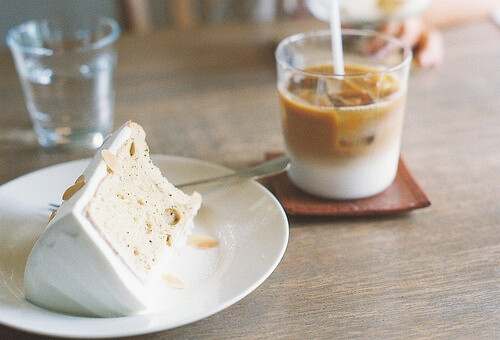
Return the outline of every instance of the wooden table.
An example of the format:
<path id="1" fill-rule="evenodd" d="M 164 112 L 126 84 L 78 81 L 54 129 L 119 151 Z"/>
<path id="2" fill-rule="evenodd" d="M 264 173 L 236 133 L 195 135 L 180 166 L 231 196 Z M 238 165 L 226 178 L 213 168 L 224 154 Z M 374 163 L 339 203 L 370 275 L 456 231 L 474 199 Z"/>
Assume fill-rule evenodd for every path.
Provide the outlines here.
<path id="1" fill-rule="evenodd" d="M 494 25 L 484 22 L 445 31 L 446 56 L 445 65 L 435 70 L 415 70 L 411 76 L 402 150 L 409 168 L 432 202 L 429 208 L 389 217 L 365 218 L 290 218 L 290 242 L 284 258 L 270 278 L 243 300 L 215 315 L 190 325 L 150 335 L 143 338 L 231 338 L 239 336 L 253 338 L 322 338 L 353 337 L 374 338 L 397 337 L 500 338 L 500 67 L 500 34 Z M 124 36 L 119 43 L 119 64 L 116 75 L 116 126 L 129 119 L 137 120 L 146 129 L 151 152 L 200 158 L 237 169 L 263 160 L 265 151 L 283 149 L 275 81 L 274 47 L 279 40 L 288 34 L 325 26 L 315 21 L 257 25 L 222 26 L 184 32 L 163 31 L 140 36 Z M 9 52 L 0 53 L 0 184 L 37 169 L 69 160 L 85 157 L 88 153 L 63 153 L 42 150 L 36 145 Z M 0 325 L 0 336 L 28 338 L 28 334 Z"/>

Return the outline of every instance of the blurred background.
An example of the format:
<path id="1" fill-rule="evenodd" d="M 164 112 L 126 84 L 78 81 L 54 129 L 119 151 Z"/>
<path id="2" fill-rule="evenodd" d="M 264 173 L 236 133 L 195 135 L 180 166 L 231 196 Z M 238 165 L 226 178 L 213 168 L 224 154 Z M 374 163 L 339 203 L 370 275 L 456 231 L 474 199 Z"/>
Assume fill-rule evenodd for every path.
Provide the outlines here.
<path id="1" fill-rule="evenodd" d="M 28 20 L 37 19 L 55 19 L 63 24 L 85 22 L 94 17 L 111 17 L 117 20 L 124 31 L 137 33 L 164 27 L 188 28 L 201 24 L 213 24 L 230 21 L 268 21 L 292 18 L 306 18 L 312 16 L 307 8 L 329 5 L 329 0 L 254 0 L 250 1 L 234 0 L 90 0 L 83 1 L 75 0 L 20 0 L 14 1 L 0 0 L 0 47 L 6 47 L 5 36 L 9 28 Z M 351 15 L 358 15 L 374 6 L 383 7 L 392 15 L 395 9 L 410 3 L 415 7 L 430 5 L 423 17 L 426 24 L 438 28 L 442 28 L 489 17 L 500 26 L 500 0 L 437 0 L 433 1 L 423 0 L 340 0 L 341 6 L 353 7 Z M 322 19 L 321 9 L 315 15 Z M 349 17 L 343 11 L 343 21 Z"/>
<path id="2" fill-rule="evenodd" d="M 303 0 L 267 0 L 245 1 L 219 0 L 90 0 L 83 1 L 77 0 L 59 0 L 55 1 L 45 0 L 34 1 L 30 0 L 0 0 L 0 29 L 0 47 L 6 47 L 5 37 L 9 28 L 26 21 L 36 19 L 53 19 L 68 23 L 85 22 L 94 17 L 114 17 L 126 31 L 140 32 L 155 28 L 171 27 L 186 28 L 205 23 L 219 23 L 225 21 L 243 21 L 248 19 L 265 21 L 280 18 L 309 16 Z"/>

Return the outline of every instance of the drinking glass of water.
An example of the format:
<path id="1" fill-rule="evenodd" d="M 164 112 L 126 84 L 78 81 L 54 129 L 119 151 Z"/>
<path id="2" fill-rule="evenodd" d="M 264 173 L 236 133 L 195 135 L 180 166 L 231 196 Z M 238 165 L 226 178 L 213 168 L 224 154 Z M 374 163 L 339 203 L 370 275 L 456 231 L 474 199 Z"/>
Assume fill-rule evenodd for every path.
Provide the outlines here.
<path id="1" fill-rule="evenodd" d="M 104 137 L 112 130 L 114 101 L 113 74 L 117 57 L 115 43 L 120 33 L 119 25 L 115 20 L 108 18 L 102 18 L 83 24 L 65 24 L 44 20 L 27 22 L 13 28 L 7 33 L 7 42 L 13 55 L 22 86 L 27 107 L 40 145 L 47 148 L 82 149 L 95 149 L 103 143 Z"/>

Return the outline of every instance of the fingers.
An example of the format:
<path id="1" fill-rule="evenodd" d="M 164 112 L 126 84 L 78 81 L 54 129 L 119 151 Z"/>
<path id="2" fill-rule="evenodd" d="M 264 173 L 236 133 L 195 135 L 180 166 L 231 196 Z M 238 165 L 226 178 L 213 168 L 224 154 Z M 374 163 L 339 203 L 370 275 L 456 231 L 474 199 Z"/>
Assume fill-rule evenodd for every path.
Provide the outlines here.
<path id="1" fill-rule="evenodd" d="M 373 38 L 367 42 L 364 48 L 365 53 L 370 54 L 374 54 L 383 49 L 387 43 L 386 39 L 377 38 Z M 381 33 L 393 36 L 397 36 L 401 30 L 401 22 L 388 22 L 381 27 L 378 31 Z"/>
<path id="2" fill-rule="evenodd" d="M 379 29 L 379 32 L 393 36 L 401 40 L 403 43 L 412 48 L 416 62 L 422 67 L 426 68 L 435 67 L 441 65 L 443 61 L 443 44 L 441 34 L 435 30 L 428 28 L 420 18 L 410 18 L 400 22 L 388 22 Z M 367 42 L 364 51 L 368 54 L 374 54 L 383 55 L 388 52 L 385 40 L 376 38 Z"/>
<path id="3" fill-rule="evenodd" d="M 420 66 L 426 68 L 436 67 L 442 64 L 443 58 L 443 45 L 442 38 L 439 32 L 430 28 L 428 28 L 420 18 L 411 18 L 402 22 L 399 34 L 394 35 L 406 44 L 411 47 L 414 52 L 415 59 Z"/>
<path id="4" fill-rule="evenodd" d="M 422 34 L 420 38 L 418 46 L 415 52 L 415 57 L 419 65 L 423 67 L 428 68 L 435 67 L 441 65 L 443 61 L 443 44 L 442 37 L 440 33 L 434 30 L 425 30 Z"/>
<path id="5" fill-rule="evenodd" d="M 421 19 L 417 18 L 413 18 L 405 20 L 401 23 L 399 32 L 395 36 L 401 40 L 404 43 L 412 48 L 416 47 L 420 40 L 422 33 L 425 29 L 425 26 Z"/>
<path id="6" fill-rule="evenodd" d="M 394 21 L 390 21 L 382 26 L 379 30 L 381 33 L 390 35 L 394 36 L 398 36 L 400 33 L 402 29 L 402 23 L 400 22 Z"/>

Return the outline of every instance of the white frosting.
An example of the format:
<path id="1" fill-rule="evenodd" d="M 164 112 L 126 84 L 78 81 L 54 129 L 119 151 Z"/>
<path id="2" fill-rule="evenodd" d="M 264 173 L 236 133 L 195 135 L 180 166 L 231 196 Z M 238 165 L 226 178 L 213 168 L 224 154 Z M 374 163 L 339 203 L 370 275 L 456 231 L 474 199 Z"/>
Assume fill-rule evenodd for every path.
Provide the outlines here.
<path id="1" fill-rule="evenodd" d="M 102 159 L 100 150 L 107 149 L 116 155 L 118 151 L 131 135 L 131 128 L 125 124 L 106 140 L 85 171 L 85 185 L 67 201 L 63 203 L 55 216 L 34 246 L 29 256 L 26 266 L 24 280 L 25 296 L 27 300 L 39 306 L 60 312 L 79 315 L 116 316 L 134 314 L 154 307 L 154 292 L 141 282 L 125 264 L 112 248 L 85 216 L 83 211 L 94 195 L 100 183 L 107 174 L 107 165 Z"/>

